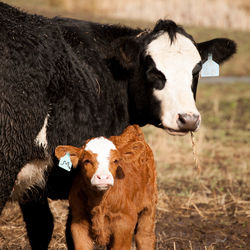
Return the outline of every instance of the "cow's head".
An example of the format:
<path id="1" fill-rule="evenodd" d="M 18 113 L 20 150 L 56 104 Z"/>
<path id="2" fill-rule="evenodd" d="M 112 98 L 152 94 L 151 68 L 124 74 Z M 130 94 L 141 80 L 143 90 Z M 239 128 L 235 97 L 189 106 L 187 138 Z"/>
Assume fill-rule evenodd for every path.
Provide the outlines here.
<path id="1" fill-rule="evenodd" d="M 209 53 L 213 53 L 213 58 L 217 63 L 221 64 L 236 52 L 236 44 L 230 39 L 220 38 L 201 43 L 196 43 L 190 35 L 185 32 L 183 28 L 168 20 L 163 21 L 160 19 L 152 31 L 145 31 L 140 33 L 135 37 L 128 37 L 121 39 L 116 45 L 116 57 L 110 65 L 115 65 L 116 77 L 127 78 L 129 81 L 129 86 L 130 102 L 132 122 L 142 125 L 149 123 L 164 129 L 171 134 L 184 134 L 190 131 L 194 131 L 198 130 L 202 118 L 195 105 L 196 90 L 200 71 L 202 67 L 202 63 L 206 61 Z"/>
<path id="2" fill-rule="evenodd" d="M 75 147 L 66 145 L 67 146 L 58 146 L 55 151 L 55 156 L 59 159 L 69 152 L 72 164 L 74 168 L 78 168 L 82 177 L 84 181 L 84 185 L 90 185 L 93 189 L 101 191 L 106 191 L 109 187 L 114 185 L 115 178 L 120 179 L 124 178 L 124 173 L 121 167 L 124 161 L 128 163 L 137 159 L 143 151 L 144 147 L 144 144 L 140 142 L 131 142 L 121 149 L 118 150 L 112 141 L 103 137 L 99 137 L 88 140 L 85 145 L 80 148 Z"/>

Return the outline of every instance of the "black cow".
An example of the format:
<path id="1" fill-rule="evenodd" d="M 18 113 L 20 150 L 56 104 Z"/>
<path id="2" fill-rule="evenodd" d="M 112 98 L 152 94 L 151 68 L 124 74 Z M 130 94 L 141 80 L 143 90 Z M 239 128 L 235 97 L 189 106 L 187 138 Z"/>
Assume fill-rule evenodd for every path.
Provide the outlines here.
<path id="1" fill-rule="evenodd" d="M 235 42 L 227 39 L 217 39 L 198 44 L 182 28 L 171 21 L 159 21 L 153 30 L 132 29 L 125 27 L 98 24 L 70 19 L 49 19 L 40 16 L 27 14 L 0 2 L 0 56 L 1 60 L 0 75 L 0 212 L 10 196 L 19 201 L 27 227 L 28 235 L 33 249 L 47 249 L 53 229 L 53 218 L 48 206 L 47 196 L 54 198 L 66 198 L 71 181 L 71 175 L 58 168 L 54 155 L 54 150 L 57 145 L 70 145 L 81 146 L 84 140 L 91 137 L 117 135 L 130 124 L 151 124 L 164 129 L 171 134 L 184 134 L 198 129 L 200 122 L 200 115 L 195 106 L 194 98 L 202 61 L 206 60 L 208 52 L 212 52 L 215 60 L 220 64 L 230 57 L 236 50 Z"/>

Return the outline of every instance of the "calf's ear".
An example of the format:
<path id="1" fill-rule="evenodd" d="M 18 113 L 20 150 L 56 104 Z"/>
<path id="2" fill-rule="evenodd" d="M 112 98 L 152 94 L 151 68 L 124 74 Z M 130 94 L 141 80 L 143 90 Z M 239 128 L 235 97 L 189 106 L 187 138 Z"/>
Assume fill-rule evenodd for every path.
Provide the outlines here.
<path id="1" fill-rule="evenodd" d="M 70 159 L 74 168 L 77 167 L 79 160 L 81 154 L 83 149 L 71 146 L 65 145 L 67 146 L 62 145 L 64 146 L 58 146 L 55 150 L 55 154 L 56 156 L 59 160 L 68 153 L 70 154 Z"/>
<path id="2" fill-rule="evenodd" d="M 220 64 L 229 59 L 236 51 L 237 46 L 235 42 L 232 40 L 224 38 L 217 38 L 212 40 L 211 40 L 200 43 L 197 44 L 197 47 L 202 59 L 202 61 L 206 61 L 209 53 L 212 53 L 213 60 L 219 64 Z"/>
<path id="3" fill-rule="evenodd" d="M 130 143 L 122 149 L 122 158 L 128 163 L 138 160 L 138 159 L 145 150 L 145 146 L 143 142 L 138 141 L 136 142 Z"/>

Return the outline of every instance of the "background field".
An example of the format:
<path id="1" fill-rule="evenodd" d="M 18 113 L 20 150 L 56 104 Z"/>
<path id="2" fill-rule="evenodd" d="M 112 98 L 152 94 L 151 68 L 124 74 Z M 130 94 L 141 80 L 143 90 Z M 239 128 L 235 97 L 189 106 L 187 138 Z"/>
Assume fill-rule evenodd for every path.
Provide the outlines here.
<path id="1" fill-rule="evenodd" d="M 153 149 L 157 166 L 159 193 L 157 220 L 157 249 L 219 249 L 249 249 L 250 243 L 250 97 L 250 85 L 238 82 L 231 84 L 199 84 L 197 99 L 197 105 L 202 115 L 202 125 L 200 131 L 195 134 L 195 149 L 200 169 L 197 169 L 194 158 L 190 135 L 183 137 L 172 137 L 162 131 L 151 126 L 145 126 L 143 130 L 147 141 Z M 228 37 L 237 41 L 238 45 L 238 54 L 228 63 L 222 67 L 222 75 L 250 76 L 250 32 L 210 27 L 200 27 L 190 26 L 183 23 L 188 32 L 192 34 L 197 41 L 201 41 L 215 37 Z M 28 243 L 21 214 L 17 205 L 9 202 L 0 218 L 0 250 L 30 249 Z M 129 20 L 117 20 L 88 12 L 73 12 L 55 5 L 51 8 L 42 7 L 41 1 L 25 3 L 21 1 L 9 1 L 32 11 L 52 16 L 60 14 L 105 22 L 120 22 L 134 26 L 149 27 L 153 26 L 152 22 Z M 64 237 L 64 226 L 67 214 L 67 201 L 49 201 L 55 218 L 55 230 L 51 244 L 49 249 L 66 249 Z M 245 0 L 236 2 L 246 4 Z M 249 10 L 245 5 L 244 10 Z"/>

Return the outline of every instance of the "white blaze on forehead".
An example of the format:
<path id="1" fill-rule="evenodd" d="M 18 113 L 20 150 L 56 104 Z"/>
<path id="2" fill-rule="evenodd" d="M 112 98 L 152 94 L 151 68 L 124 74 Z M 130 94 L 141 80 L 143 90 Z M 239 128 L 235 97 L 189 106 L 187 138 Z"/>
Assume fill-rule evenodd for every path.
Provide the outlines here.
<path id="1" fill-rule="evenodd" d="M 93 153 L 97 154 L 98 170 L 97 168 L 96 174 L 110 174 L 109 167 L 110 150 L 116 150 L 116 148 L 114 144 L 109 140 L 103 137 L 99 137 L 89 141 L 86 145 L 85 150 L 90 151 Z"/>
<path id="2" fill-rule="evenodd" d="M 147 54 L 151 56 L 155 64 L 157 69 L 163 73 L 166 79 L 165 87 L 161 90 L 154 89 L 153 95 L 161 102 L 161 119 L 164 126 L 174 129 L 179 129 L 176 120 L 179 113 L 190 113 L 199 114 L 197 110 L 191 88 L 193 76 L 192 75 L 193 68 L 202 60 L 197 49 L 191 40 L 183 35 L 178 33 L 176 34 L 176 38 L 172 43 L 167 32 L 165 32 L 150 43 L 147 48 Z"/>

